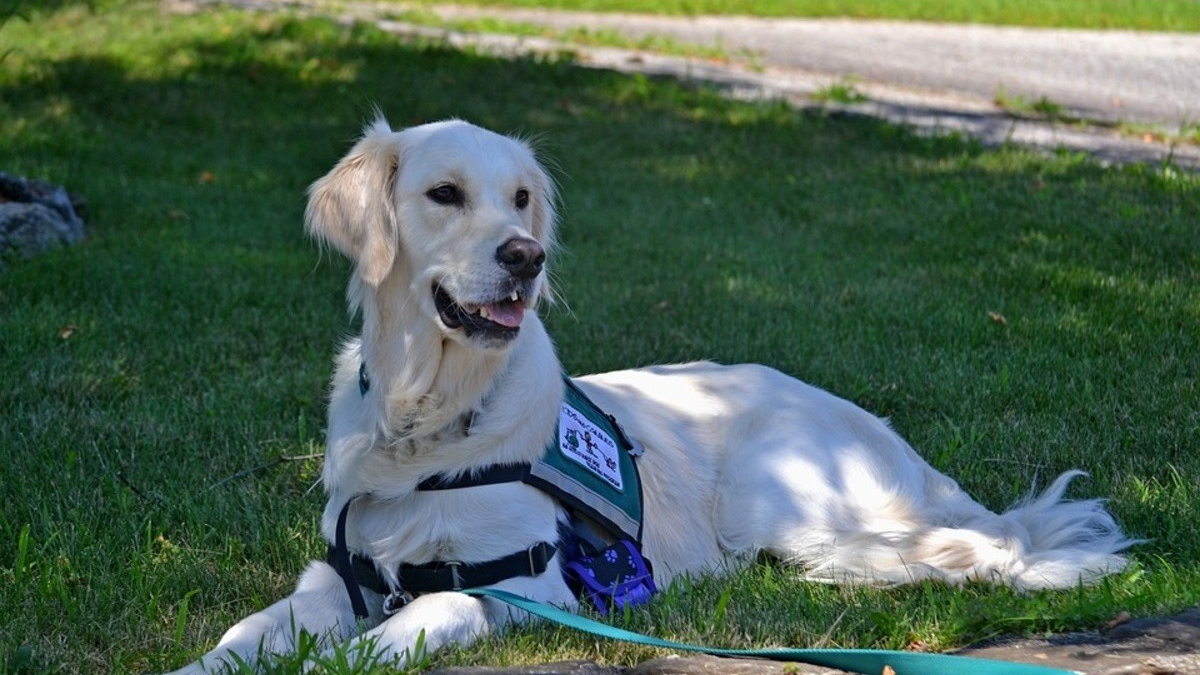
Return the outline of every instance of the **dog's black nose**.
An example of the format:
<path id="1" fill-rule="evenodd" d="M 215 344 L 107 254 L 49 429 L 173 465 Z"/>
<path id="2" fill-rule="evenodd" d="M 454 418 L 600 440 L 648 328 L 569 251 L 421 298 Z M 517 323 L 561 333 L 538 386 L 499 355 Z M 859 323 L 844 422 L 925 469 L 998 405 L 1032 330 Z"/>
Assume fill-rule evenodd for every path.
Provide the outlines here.
<path id="1" fill-rule="evenodd" d="M 545 249 L 536 241 L 529 238 L 512 238 L 499 247 L 496 252 L 496 260 L 505 269 L 516 277 L 523 279 L 531 279 L 540 273 L 546 258 Z"/>

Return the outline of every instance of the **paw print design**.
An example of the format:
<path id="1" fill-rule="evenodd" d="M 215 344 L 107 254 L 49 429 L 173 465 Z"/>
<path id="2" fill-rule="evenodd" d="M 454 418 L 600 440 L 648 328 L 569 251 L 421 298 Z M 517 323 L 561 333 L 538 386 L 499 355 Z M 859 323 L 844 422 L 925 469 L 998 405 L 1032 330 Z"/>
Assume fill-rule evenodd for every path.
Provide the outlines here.
<path id="1" fill-rule="evenodd" d="M 604 552 L 606 562 L 615 563 L 618 559 L 618 552 L 612 549 L 609 549 Z"/>

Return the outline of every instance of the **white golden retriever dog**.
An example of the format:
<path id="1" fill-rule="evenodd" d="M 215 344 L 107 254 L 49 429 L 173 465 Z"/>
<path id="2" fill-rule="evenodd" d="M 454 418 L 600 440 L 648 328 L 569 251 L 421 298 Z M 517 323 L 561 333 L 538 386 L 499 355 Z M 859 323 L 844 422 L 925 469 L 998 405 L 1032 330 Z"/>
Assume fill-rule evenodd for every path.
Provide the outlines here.
<path id="1" fill-rule="evenodd" d="M 291 596 L 234 625 L 207 656 L 178 672 L 196 673 L 241 659 L 293 650 L 300 628 L 328 644 L 373 638 L 386 656 L 405 657 L 422 641 L 426 650 L 469 642 L 524 616 L 495 601 L 451 591 L 422 593 L 393 612 L 385 612 L 385 593 L 402 585 L 403 566 L 433 566 L 487 563 L 559 538 L 566 512 L 561 501 L 523 482 L 503 482 L 460 489 L 418 490 L 433 477 L 468 475 L 485 467 L 536 462 L 554 435 L 565 387 L 553 344 L 534 309 L 550 295 L 546 271 L 555 243 L 555 197 L 551 181 L 526 144 L 458 120 L 394 131 L 380 118 L 333 169 L 310 188 L 306 231 L 345 254 L 355 263 L 347 298 L 362 315 L 362 335 L 344 346 L 333 378 L 323 479 L 328 495 L 322 531 L 377 574 L 387 588 L 355 588 L 328 562 L 312 561 Z M 762 550 L 795 564 L 807 579 L 843 583 L 900 584 L 931 578 L 955 584 L 981 580 L 1028 589 L 1069 588 L 1124 568 L 1127 539 L 1099 500 L 1067 501 L 1062 498 L 1075 471 L 1060 476 L 1046 491 L 997 516 L 974 501 L 953 480 L 932 468 L 882 420 L 847 401 L 761 365 L 724 366 L 703 362 L 591 375 L 573 381 L 645 449 L 637 461 L 644 492 L 643 550 L 661 586 L 679 575 L 719 573 L 747 564 Z M 551 551 L 541 568 L 486 584 L 547 603 L 572 607 L 579 601 L 562 577 L 562 560 Z M 353 595 L 369 616 L 358 623 Z"/>

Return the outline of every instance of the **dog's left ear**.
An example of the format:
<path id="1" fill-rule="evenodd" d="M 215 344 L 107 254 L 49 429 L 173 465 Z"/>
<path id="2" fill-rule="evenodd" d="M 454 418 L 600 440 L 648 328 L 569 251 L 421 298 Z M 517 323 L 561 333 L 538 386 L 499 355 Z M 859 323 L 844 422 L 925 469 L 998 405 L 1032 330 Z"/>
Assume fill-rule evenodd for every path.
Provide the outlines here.
<path id="1" fill-rule="evenodd" d="M 377 287 L 391 270 L 397 253 L 398 229 L 393 197 L 393 187 L 399 161 L 399 141 L 385 121 L 378 119 L 366 128 L 363 136 L 350 151 L 328 174 L 314 182 L 308 191 L 309 199 L 305 214 L 305 227 L 309 234 L 331 244 L 356 263 L 358 273 L 367 284 Z"/>

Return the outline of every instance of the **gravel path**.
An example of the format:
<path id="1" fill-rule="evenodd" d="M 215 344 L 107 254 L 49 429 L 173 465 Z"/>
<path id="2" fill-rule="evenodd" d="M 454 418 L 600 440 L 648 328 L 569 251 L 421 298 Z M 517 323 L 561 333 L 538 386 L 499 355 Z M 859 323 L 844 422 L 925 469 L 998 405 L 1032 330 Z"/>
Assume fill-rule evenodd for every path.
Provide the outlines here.
<path id="1" fill-rule="evenodd" d="M 1164 141 L 1183 128 L 1200 125 L 1200 35 L 1117 31 L 1060 30 L 886 21 L 767 19 L 744 17 L 683 17 L 467 7 L 450 4 L 420 8 L 449 20 L 487 17 L 566 30 L 577 28 L 613 30 L 633 40 L 652 35 L 687 44 L 718 48 L 731 56 L 727 61 L 669 56 L 637 50 L 562 44 L 552 39 L 469 33 L 387 19 L 405 8 L 402 3 L 358 0 L 230 0 L 224 4 L 262 11 L 290 9 L 352 21 L 371 21 L 396 35 L 429 37 L 495 54 L 558 53 L 567 47 L 586 66 L 715 82 L 738 97 L 783 97 L 802 107 L 819 105 L 849 113 L 882 118 L 930 133 L 963 133 L 991 146 L 1014 143 L 1049 151 L 1064 149 L 1088 153 L 1105 163 L 1170 163 L 1182 168 L 1200 171 L 1200 144 Z M 1003 109 L 995 103 L 1001 95 L 1031 103 L 1044 100 L 1089 123 L 1051 121 Z M 866 99 L 854 104 L 814 103 L 813 96 L 834 85 L 849 85 Z M 216 3 L 220 0 L 164 0 L 164 4 L 178 9 Z"/>

